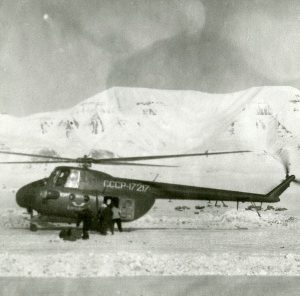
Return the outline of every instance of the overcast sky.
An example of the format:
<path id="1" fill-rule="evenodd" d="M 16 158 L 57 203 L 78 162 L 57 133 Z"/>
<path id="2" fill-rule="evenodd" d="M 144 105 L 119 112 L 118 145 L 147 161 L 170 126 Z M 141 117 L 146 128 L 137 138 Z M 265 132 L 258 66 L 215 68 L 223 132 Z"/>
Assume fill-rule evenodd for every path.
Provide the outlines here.
<path id="1" fill-rule="evenodd" d="M 21 115 L 70 107 L 79 102 L 111 86 L 133 86 L 172 89 L 191 89 L 212 92 L 229 92 L 260 85 L 283 85 L 300 86 L 300 1 L 296 0 L 133 0 L 42 0 L 0 0 L 0 111 L 16 115 Z"/>

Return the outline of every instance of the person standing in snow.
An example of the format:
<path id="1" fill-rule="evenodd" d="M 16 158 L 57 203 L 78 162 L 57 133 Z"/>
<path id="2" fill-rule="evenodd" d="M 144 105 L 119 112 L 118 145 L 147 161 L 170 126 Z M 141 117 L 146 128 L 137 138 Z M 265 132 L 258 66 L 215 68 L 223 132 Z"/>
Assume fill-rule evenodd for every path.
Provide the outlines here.
<path id="1" fill-rule="evenodd" d="M 113 203 L 112 208 L 112 227 L 114 230 L 114 226 L 116 222 L 119 232 L 122 232 L 121 215 L 120 210 L 117 206 L 116 203 Z"/>
<path id="2" fill-rule="evenodd" d="M 98 229 L 101 234 L 103 231 L 103 215 L 104 209 L 108 206 L 103 202 L 102 201 L 101 206 L 98 212 Z"/>
<path id="3" fill-rule="evenodd" d="M 87 208 L 88 209 L 84 209 L 82 213 L 83 227 L 83 232 L 82 239 L 89 239 L 89 231 L 91 227 L 92 221 L 92 214 L 91 210 Z"/>
<path id="4" fill-rule="evenodd" d="M 85 203 L 83 207 L 80 210 L 78 214 L 77 226 L 78 228 L 82 220 L 83 224 L 82 231 L 82 239 L 89 239 L 89 231 L 91 227 L 92 223 L 92 212 L 90 208 L 89 201 L 90 199 L 88 195 L 85 195 L 84 198 Z"/>
<path id="5" fill-rule="evenodd" d="M 101 217 L 101 233 L 102 235 L 106 235 L 107 233 L 107 231 L 109 228 L 113 236 L 114 232 L 112 220 L 112 215 L 113 215 L 112 211 L 112 207 L 111 200 L 107 200 L 107 206 L 103 209 Z"/>

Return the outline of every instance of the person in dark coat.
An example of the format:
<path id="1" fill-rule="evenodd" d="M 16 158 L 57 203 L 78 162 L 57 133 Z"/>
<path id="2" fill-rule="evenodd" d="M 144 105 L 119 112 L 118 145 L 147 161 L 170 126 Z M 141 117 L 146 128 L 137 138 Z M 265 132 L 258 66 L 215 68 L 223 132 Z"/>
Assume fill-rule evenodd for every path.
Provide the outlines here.
<path id="1" fill-rule="evenodd" d="M 90 209 L 84 209 L 82 212 L 83 229 L 82 230 L 83 232 L 82 239 L 89 239 L 89 231 L 91 227 L 92 223 L 92 213 Z"/>
<path id="2" fill-rule="evenodd" d="M 98 230 L 101 234 L 103 231 L 103 215 L 104 209 L 108 206 L 104 203 L 102 203 L 100 208 L 98 212 Z"/>
<path id="3" fill-rule="evenodd" d="M 107 233 L 108 228 L 113 235 L 114 233 L 114 232 L 112 220 L 112 215 L 113 215 L 112 211 L 112 207 L 111 202 L 110 204 L 109 201 L 108 199 L 107 203 L 109 203 L 106 207 L 104 208 L 103 209 L 101 215 L 101 231 L 100 231 L 102 235 L 106 235 Z"/>
<path id="4" fill-rule="evenodd" d="M 84 207 L 78 214 L 77 226 L 78 228 L 82 220 L 83 223 L 82 234 L 82 239 L 89 239 L 89 231 L 92 225 L 92 212 L 88 204 L 89 198 L 88 196 L 84 196 L 84 201 L 85 199 L 86 203 Z"/>

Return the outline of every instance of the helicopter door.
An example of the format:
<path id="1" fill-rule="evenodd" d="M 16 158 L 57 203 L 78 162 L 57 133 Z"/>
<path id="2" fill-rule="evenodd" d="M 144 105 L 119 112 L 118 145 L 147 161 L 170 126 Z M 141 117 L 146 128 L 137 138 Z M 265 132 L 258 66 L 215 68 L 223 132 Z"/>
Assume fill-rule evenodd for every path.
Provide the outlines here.
<path id="1" fill-rule="evenodd" d="M 134 218 L 135 206 L 135 202 L 133 199 L 125 198 L 121 198 L 119 202 L 119 206 L 121 213 L 121 219 L 127 221 L 133 220 Z"/>

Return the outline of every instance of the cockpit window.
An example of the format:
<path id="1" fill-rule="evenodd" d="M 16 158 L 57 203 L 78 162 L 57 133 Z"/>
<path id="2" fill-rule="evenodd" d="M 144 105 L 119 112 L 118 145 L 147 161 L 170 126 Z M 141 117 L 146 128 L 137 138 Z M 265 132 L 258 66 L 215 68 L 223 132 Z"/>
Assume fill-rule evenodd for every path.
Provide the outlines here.
<path id="1" fill-rule="evenodd" d="M 54 186 L 61 187 L 74 188 L 78 188 L 79 186 L 80 174 L 80 170 L 70 169 L 66 168 L 68 169 L 60 169 L 56 171 L 54 176 L 53 181 Z"/>
<path id="2" fill-rule="evenodd" d="M 79 188 L 80 175 L 80 171 L 78 170 L 74 170 L 72 169 L 69 175 L 65 184 L 65 187 L 70 188 Z"/>
<path id="3" fill-rule="evenodd" d="M 53 182 L 55 186 L 64 186 L 64 184 L 65 184 L 68 177 L 70 173 L 71 172 L 67 169 L 63 170 L 58 170 L 55 172 L 55 176 L 54 177 Z"/>

